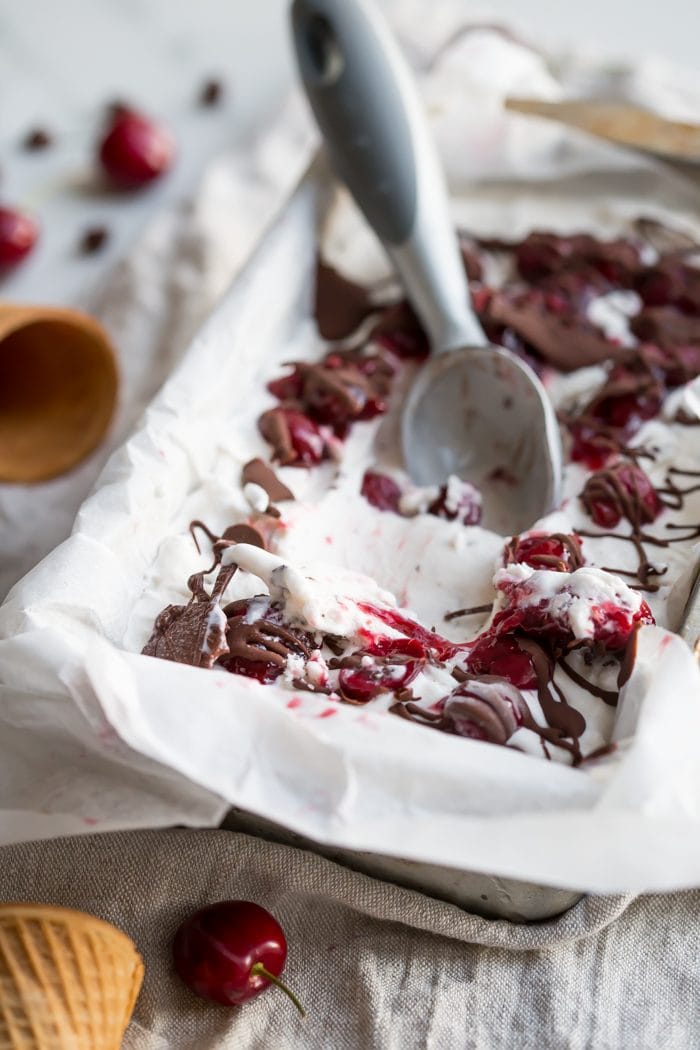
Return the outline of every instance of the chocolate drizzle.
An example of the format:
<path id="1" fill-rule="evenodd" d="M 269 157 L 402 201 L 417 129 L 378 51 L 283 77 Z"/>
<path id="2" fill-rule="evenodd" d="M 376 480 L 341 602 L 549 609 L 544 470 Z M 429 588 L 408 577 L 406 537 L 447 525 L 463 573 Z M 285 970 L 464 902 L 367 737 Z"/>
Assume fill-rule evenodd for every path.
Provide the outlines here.
<path id="1" fill-rule="evenodd" d="M 552 552 L 546 549 L 527 551 L 527 557 L 522 556 L 523 549 L 530 539 L 535 544 L 540 538 L 535 534 L 525 537 L 513 536 L 506 544 L 504 550 L 504 565 L 525 561 L 534 569 L 546 569 L 562 572 L 574 572 L 584 564 L 580 540 L 577 534 L 553 533 L 541 538 L 547 541 L 546 548 L 553 548 Z M 555 551 L 558 546 L 560 551 Z"/>
<path id="2" fill-rule="evenodd" d="M 272 604 L 266 595 L 252 600 L 260 603 L 261 615 L 255 618 L 251 618 L 251 601 L 245 599 L 232 603 L 224 610 L 228 623 L 226 635 L 229 655 L 227 660 L 223 661 L 224 667 L 236 660 L 267 664 L 280 669 L 284 668 L 290 655 L 298 655 L 308 659 L 312 651 L 308 637 L 301 632 L 288 628 L 282 622 L 265 614 Z"/>
<path id="3" fill-rule="evenodd" d="M 651 577 L 664 576 L 667 566 L 655 566 L 649 559 L 645 546 L 665 549 L 675 543 L 690 542 L 700 536 L 700 524 L 666 523 L 666 529 L 683 535 L 661 537 L 648 532 L 643 526 L 653 523 L 661 509 L 683 510 L 686 495 L 700 491 L 700 483 L 682 488 L 676 481 L 677 477 L 700 478 L 700 472 L 671 467 L 667 470 L 662 487 L 654 488 L 647 476 L 637 468 L 621 462 L 612 467 L 598 472 L 589 477 L 580 498 L 587 513 L 597 521 L 600 516 L 600 508 L 608 509 L 613 514 L 612 525 L 623 519 L 630 523 L 630 531 L 626 533 L 579 530 L 581 536 L 595 539 L 608 538 L 632 543 L 638 557 L 638 566 L 634 572 L 614 567 L 604 567 L 604 571 L 639 579 L 641 589 L 653 593 L 659 589 L 659 584 L 651 581 Z"/>
<path id="4" fill-rule="evenodd" d="M 586 728 L 586 721 L 582 714 L 569 704 L 560 688 L 554 682 L 555 660 L 533 639 L 518 637 L 518 644 L 531 658 L 537 679 L 537 691 L 538 699 L 547 724 L 546 728 L 539 725 L 531 716 L 524 721 L 524 725 L 537 733 L 545 743 L 550 743 L 569 751 L 574 765 L 578 765 L 582 758 L 579 741 Z"/>
<path id="5" fill-rule="evenodd" d="M 400 716 L 441 731 L 504 746 L 521 725 L 525 724 L 530 716 L 526 701 L 518 689 L 501 679 L 493 676 L 482 676 L 478 678 L 467 678 L 443 701 L 439 712 L 421 707 L 412 701 L 394 704 L 389 711 Z"/>
<path id="6" fill-rule="evenodd" d="M 455 619 L 478 614 L 490 613 L 493 607 L 493 602 L 454 610 L 445 614 L 443 618 L 445 622 L 449 622 Z"/>

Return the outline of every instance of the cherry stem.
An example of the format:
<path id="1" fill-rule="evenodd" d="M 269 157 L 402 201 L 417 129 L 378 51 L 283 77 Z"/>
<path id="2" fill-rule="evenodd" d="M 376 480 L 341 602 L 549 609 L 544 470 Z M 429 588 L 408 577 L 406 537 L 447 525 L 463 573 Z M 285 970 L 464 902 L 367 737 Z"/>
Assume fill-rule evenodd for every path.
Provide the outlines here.
<path id="1" fill-rule="evenodd" d="M 256 976 L 262 976 L 268 980 L 283 991 L 294 1004 L 302 1018 L 305 1018 L 306 1012 L 298 999 L 294 994 L 277 976 L 273 974 L 261 963 L 257 962 L 252 967 L 250 973 Z"/>

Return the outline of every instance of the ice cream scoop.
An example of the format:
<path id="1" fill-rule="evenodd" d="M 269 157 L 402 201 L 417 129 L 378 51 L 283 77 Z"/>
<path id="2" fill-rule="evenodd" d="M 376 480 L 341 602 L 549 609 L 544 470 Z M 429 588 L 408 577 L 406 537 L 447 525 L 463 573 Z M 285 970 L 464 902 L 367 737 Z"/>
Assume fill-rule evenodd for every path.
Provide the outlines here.
<path id="1" fill-rule="evenodd" d="M 76 310 L 5 302 L 0 304 L 0 482 L 38 482 L 57 476 L 81 462 L 102 440 L 113 416 L 118 388 L 118 374 L 115 354 L 105 331 L 89 316 Z"/>
<path id="2" fill-rule="evenodd" d="M 554 410 L 537 376 L 525 362 L 504 348 L 490 345 L 471 308 L 469 291 L 450 214 L 444 177 L 410 73 L 389 31 L 375 11 L 359 0 L 295 0 L 291 12 L 300 75 L 335 169 L 349 189 L 395 265 L 407 293 L 430 338 L 433 356 L 421 369 L 407 397 L 402 417 L 402 442 L 405 465 L 417 484 L 441 484 L 452 474 L 476 484 L 484 494 L 484 525 L 503 531 L 522 531 L 558 502 L 562 468 L 560 439 Z"/>

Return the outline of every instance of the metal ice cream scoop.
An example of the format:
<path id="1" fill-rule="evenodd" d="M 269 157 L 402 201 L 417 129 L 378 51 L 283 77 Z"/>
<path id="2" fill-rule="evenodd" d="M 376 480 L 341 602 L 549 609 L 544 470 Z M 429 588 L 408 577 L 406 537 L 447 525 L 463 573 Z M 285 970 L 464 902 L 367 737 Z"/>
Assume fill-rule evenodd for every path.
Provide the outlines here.
<path id="1" fill-rule="evenodd" d="M 411 302 L 429 335 L 433 357 L 422 367 L 407 397 L 402 417 L 402 442 L 406 469 L 419 485 L 441 484 L 452 474 L 478 485 L 484 497 L 484 525 L 505 532 L 522 531 L 558 503 L 563 459 L 555 413 L 540 381 L 529 366 L 509 351 L 489 344 L 471 308 L 467 282 L 449 209 L 445 181 L 408 66 L 378 13 L 360 0 L 294 0 L 291 15 L 301 78 L 337 174 L 345 182 L 394 263 Z"/>

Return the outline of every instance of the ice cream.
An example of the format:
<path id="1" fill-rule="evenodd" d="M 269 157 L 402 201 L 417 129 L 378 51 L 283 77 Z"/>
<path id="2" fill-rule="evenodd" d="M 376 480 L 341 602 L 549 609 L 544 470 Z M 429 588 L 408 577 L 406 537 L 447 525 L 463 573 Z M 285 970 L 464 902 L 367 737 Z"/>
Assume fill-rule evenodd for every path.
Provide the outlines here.
<path id="1" fill-rule="evenodd" d="M 333 343 L 296 356 L 285 375 L 269 377 L 267 404 L 246 424 L 265 438 L 270 462 L 259 456 L 244 465 L 232 524 L 219 535 L 197 521 L 211 542 L 213 562 L 189 578 L 190 601 L 169 606 L 159 616 L 144 653 L 249 677 L 283 697 L 305 689 L 340 703 L 366 704 L 438 730 L 580 765 L 608 749 L 612 714 L 632 669 L 638 631 L 664 618 L 669 591 L 690 565 L 692 544 L 700 534 L 700 473 L 695 472 L 700 432 L 663 405 L 689 391 L 700 372 L 700 277 L 685 248 L 658 255 L 642 237 L 602 241 L 590 236 L 535 233 L 518 243 L 463 239 L 474 304 L 490 337 L 523 355 L 538 369 L 560 413 L 567 441 L 566 496 L 561 508 L 520 537 L 500 537 L 479 527 L 481 498 L 474 486 L 452 477 L 420 491 L 405 477 L 397 454 L 396 421 L 405 384 L 427 353 L 426 339 L 409 307 L 321 265 L 316 292 L 318 330 Z M 484 272 L 499 279 L 485 286 Z"/>

